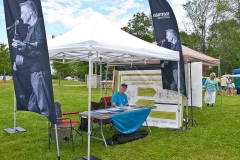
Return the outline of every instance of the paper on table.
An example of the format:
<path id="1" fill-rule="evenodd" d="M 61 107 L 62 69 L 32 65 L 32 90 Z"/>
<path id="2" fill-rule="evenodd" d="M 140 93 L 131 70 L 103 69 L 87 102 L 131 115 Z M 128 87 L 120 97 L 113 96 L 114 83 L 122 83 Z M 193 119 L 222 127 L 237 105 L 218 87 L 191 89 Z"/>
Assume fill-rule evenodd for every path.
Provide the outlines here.
<path id="1" fill-rule="evenodd" d="M 96 110 L 96 112 L 103 113 L 107 113 L 111 111 L 106 110 Z"/>
<path id="2" fill-rule="evenodd" d="M 118 108 L 110 108 L 107 110 L 112 111 L 120 111 L 122 109 Z"/>

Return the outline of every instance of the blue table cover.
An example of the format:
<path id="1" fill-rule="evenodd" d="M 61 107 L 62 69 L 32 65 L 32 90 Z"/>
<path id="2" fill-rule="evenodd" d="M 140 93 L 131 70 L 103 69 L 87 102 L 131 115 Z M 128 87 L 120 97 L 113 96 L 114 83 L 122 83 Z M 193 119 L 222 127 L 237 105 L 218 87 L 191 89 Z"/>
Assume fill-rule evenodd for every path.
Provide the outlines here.
<path id="1" fill-rule="evenodd" d="M 117 114 L 111 114 L 110 117 L 111 118 L 114 125 L 118 131 L 125 134 L 129 134 L 134 132 L 138 129 L 140 128 L 140 127 L 145 121 L 149 114 L 151 110 L 151 108 L 142 108 L 140 109 L 134 110 L 127 112 L 125 112 Z"/>

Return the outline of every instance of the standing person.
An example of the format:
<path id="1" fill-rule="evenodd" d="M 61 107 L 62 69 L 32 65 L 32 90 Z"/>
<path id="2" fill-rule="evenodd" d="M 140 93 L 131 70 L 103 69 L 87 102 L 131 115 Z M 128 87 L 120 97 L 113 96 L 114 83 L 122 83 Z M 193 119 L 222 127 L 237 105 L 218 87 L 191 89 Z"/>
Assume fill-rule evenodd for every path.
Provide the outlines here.
<path id="1" fill-rule="evenodd" d="M 227 82 L 227 78 L 223 76 L 221 79 L 221 85 L 222 95 L 224 91 L 226 96 L 226 90 Z"/>
<path id="2" fill-rule="evenodd" d="M 127 89 L 127 84 L 123 83 L 124 84 L 121 84 L 119 91 L 120 92 L 115 92 L 112 97 L 111 102 L 111 103 L 113 107 L 120 106 L 128 106 L 128 99 L 126 94 L 125 93 Z"/>
<path id="3" fill-rule="evenodd" d="M 19 4 L 21 11 L 21 17 L 23 24 L 27 24 L 27 34 L 24 41 L 17 39 L 13 39 L 12 46 L 18 50 L 20 55 L 16 58 L 15 63 L 16 66 L 24 66 L 25 68 L 29 68 L 29 72 L 32 89 L 33 90 L 29 99 L 28 106 L 28 110 L 40 113 L 49 119 L 49 107 L 54 104 L 52 103 L 53 97 L 51 97 L 50 90 L 51 86 L 48 86 L 52 83 L 51 78 L 50 70 L 46 70 L 49 68 L 49 63 L 47 45 L 46 39 L 43 19 L 38 17 L 38 12 L 36 7 L 33 1 L 28 0 L 25 2 Z"/>
<path id="4" fill-rule="evenodd" d="M 230 96 L 231 95 L 232 83 L 232 78 L 230 77 L 228 77 L 227 82 L 227 96 Z"/>
<path id="5" fill-rule="evenodd" d="M 234 96 L 234 92 L 235 88 L 234 80 L 232 80 L 231 85 L 232 85 L 231 92 L 231 96 Z"/>
<path id="6" fill-rule="evenodd" d="M 218 81 L 217 83 L 215 76 L 216 78 L 216 75 L 213 71 L 210 75 L 210 77 L 206 79 L 204 86 L 205 95 L 204 100 L 208 107 L 210 103 L 211 104 L 212 108 L 215 102 L 216 96 L 216 92 L 219 88 L 218 87 Z"/>

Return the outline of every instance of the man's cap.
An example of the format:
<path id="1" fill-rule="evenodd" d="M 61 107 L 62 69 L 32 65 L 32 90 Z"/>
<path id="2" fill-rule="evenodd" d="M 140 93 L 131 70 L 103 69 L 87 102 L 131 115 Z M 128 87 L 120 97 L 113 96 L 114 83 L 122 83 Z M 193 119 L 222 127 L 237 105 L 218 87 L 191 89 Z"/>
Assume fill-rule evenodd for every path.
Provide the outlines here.
<path id="1" fill-rule="evenodd" d="M 126 83 L 122 83 L 121 86 L 123 86 L 127 88 L 128 85 Z"/>

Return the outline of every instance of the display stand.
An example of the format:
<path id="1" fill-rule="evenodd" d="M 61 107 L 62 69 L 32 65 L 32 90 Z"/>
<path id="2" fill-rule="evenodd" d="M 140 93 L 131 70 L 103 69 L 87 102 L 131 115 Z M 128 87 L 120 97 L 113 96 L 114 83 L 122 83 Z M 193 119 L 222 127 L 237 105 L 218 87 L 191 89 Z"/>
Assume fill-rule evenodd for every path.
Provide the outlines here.
<path id="1" fill-rule="evenodd" d="M 17 109 L 16 108 L 16 100 L 15 91 L 14 94 L 14 127 L 12 128 L 7 128 L 3 130 L 10 134 L 13 134 L 17 132 L 26 132 L 26 129 L 23 128 L 18 126 L 17 128 L 16 125 L 16 113 Z"/>
<path id="2" fill-rule="evenodd" d="M 192 78 L 191 69 L 191 61 L 190 64 L 190 84 L 191 98 L 191 118 L 187 121 L 189 122 L 187 123 L 192 122 L 192 126 L 194 126 L 198 125 L 198 124 L 194 118 L 193 116 L 193 112 L 192 99 L 192 80 L 191 76 Z"/>

